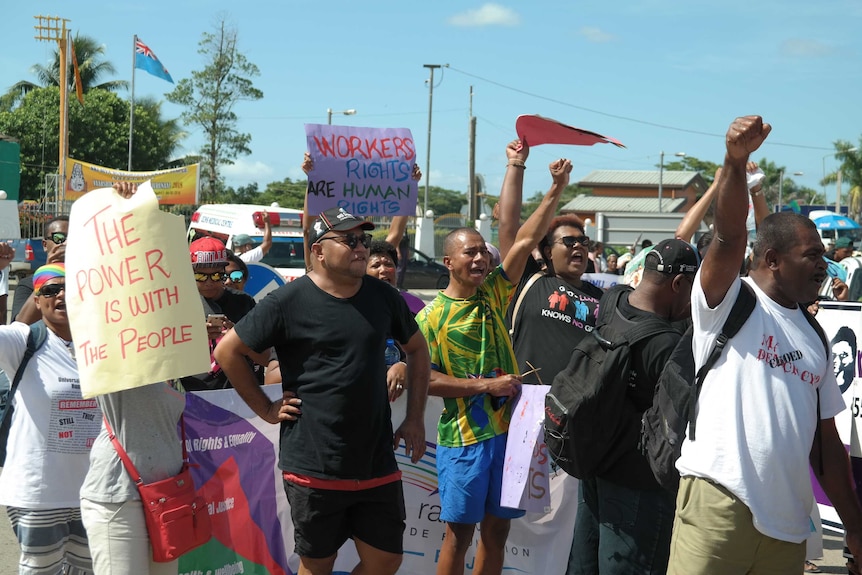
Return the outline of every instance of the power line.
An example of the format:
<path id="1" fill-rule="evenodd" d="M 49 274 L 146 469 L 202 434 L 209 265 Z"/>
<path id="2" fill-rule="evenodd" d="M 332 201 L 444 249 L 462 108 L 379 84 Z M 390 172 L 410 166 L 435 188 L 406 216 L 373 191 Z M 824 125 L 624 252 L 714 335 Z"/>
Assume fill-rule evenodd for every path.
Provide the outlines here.
<path id="1" fill-rule="evenodd" d="M 677 127 L 605 112 L 573 104 L 517 88 L 449 66 L 449 69 L 467 76 L 496 86 L 504 89 L 559 105 L 592 113 L 603 116 L 648 126 L 674 131 L 693 134 L 724 139 L 725 135 Z M 831 148 L 793 144 L 771 141 L 767 144 L 778 146 L 816 150 L 831 150 Z"/>

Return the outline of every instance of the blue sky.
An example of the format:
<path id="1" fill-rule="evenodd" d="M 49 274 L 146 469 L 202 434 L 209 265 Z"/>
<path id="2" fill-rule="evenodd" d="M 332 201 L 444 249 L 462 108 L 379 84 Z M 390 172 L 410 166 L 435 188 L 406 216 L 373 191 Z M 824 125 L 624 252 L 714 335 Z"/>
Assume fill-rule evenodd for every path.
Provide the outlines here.
<path id="1" fill-rule="evenodd" d="M 132 67 L 132 34 L 136 34 L 156 53 L 176 81 L 204 64 L 197 50 L 202 31 L 209 31 L 223 14 L 239 30 L 240 47 L 262 74 L 253 81 L 264 92 L 264 99 L 239 104 L 240 129 L 252 135 L 251 153 L 223 171 L 231 186 L 297 177 L 305 145 L 303 123 L 326 123 L 327 110 L 357 109 L 356 116 L 333 115 L 333 124 L 411 128 L 420 162 L 427 173 L 428 71 L 423 64 L 450 65 L 435 72 L 430 184 L 466 191 L 470 87 L 473 86 L 473 113 L 477 118 L 477 171 L 485 176 L 490 194 L 498 192 L 505 164 L 504 148 L 515 137 L 514 120 L 520 114 L 536 113 L 620 139 L 626 150 L 602 144 L 593 147 L 539 146 L 532 150 L 525 181 L 526 197 L 551 183 L 546 164 L 560 156 L 574 161 L 573 182 L 595 169 L 656 170 L 662 149 L 668 162 L 677 152 L 720 163 L 723 159 L 723 135 L 735 115 L 760 114 L 774 126 L 767 144 L 757 154 L 785 167 L 798 183 L 820 190 L 824 158 L 839 138 L 858 144 L 862 132 L 862 3 L 857 0 L 532 2 L 437 1 L 226 2 L 220 0 L 152 0 L 145 3 L 54 0 L 12 3 L 3 9 L 6 22 L 0 51 L 0 89 L 22 78 L 33 79 L 28 70 L 33 63 L 48 61 L 51 45 L 34 40 L 35 14 L 62 16 L 71 20 L 70 28 L 106 44 L 107 57 L 118 69 L 118 78 L 130 80 Z M 173 87 L 138 70 L 135 95 L 161 97 Z M 203 140 L 192 128 L 183 152 L 195 152 Z M 168 117 L 179 117 L 181 109 L 167 102 L 162 107 Z M 825 157 L 827 172 L 836 168 L 835 158 Z"/>

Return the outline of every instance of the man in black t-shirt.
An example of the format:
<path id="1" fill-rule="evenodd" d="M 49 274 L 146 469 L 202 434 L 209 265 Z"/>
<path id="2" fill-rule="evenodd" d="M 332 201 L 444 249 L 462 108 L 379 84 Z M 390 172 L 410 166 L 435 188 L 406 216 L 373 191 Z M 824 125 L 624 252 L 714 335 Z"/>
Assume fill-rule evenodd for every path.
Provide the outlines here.
<path id="1" fill-rule="evenodd" d="M 631 350 L 631 372 L 619 374 L 619 382 L 628 385 L 625 399 L 619 407 L 622 413 L 613 445 L 596 477 L 582 480 L 579 487 L 579 500 L 572 546 L 566 575 L 593 575 L 597 573 L 664 573 L 668 564 L 675 506 L 674 496 L 656 482 L 647 460 L 638 447 L 643 412 L 652 405 L 655 388 L 662 370 L 682 333 L 678 331 L 662 332 L 638 342 Z M 601 309 L 600 317 L 616 333 L 627 331 L 627 327 L 648 318 L 665 319 L 668 328 L 675 329 L 679 322 L 690 316 L 691 289 L 699 263 L 694 247 L 679 239 L 663 240 L 645 257 L 643 278 L 636 288 L 621 295 L 617 309 Z M 627 288 L 618 285 L 614 290 Z"/>
<path id="2" fill-rule="evenodd" d="M 314 223 L 308 238 L 313 268 L 308 274 L 268 294 L 220 343 L 214 354 L 241 396 L 257 415 L 271 423 L 281 423 L 279 467 L 282 471 L 295 530 L 295 551 L 300 557 L 301 573 L 331 573 L 338 550 L 348 538 L 353 538 L 364 572 L 387 575 L 396 573 L 401 563 L 405 514 L 401 482 L 393 447 L 403 440 L 407 454 L 417 463 L 425 451 L 424 412 L 430 369 L 427 344 L 402 297 L 394 287 L 365 274 L 371 237 L 364 232 L 375 227 L 337 207 L 323 212 Z M 393 435 L 386 382 L 385 338 L 397 338 L 407 355 L 407 416 Z M 282 377 L 283 399 L 273 402 L 257 387 L 242 356 L 272 347 L 277 351 Z"/>

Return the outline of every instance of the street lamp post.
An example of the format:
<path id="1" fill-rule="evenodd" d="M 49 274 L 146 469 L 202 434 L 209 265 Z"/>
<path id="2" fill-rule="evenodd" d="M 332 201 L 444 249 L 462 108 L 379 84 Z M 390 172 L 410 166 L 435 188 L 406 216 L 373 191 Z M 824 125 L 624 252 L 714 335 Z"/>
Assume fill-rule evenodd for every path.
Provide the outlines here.
<path id="1" fill-rule="evenodd" d="M 663 186 L 663 173 L 664 155 L 664 151 L 660 151 L 660 168 L 658 188 L 658 212 L 662 214 Z M 684 157 L 686 154 L 683 152 L 678 152 L 674 154 L 677 157 Z"/>
<path id="2" fill-rule="evenodd" d="M 327 121 L 328 125 L 332 125 L 332 117 L 333 113 L 337 114 L 350 115 L 355 115 L 358 111 L 355 109 L 349 109 L 341 111 L 333 111 L 330 107 L 327 110 L 327 117 L 328 117 Z"/>
<path id="3" fill-rule="evenodd" d="M 428 212 L 428 199 L 430 183 L 430 175 L 431 171 L 430 166 L 432 117 L 433 97 L 434 73 L 435 69 L 441 68 L 441 65 L 424 64 L 423 67 L 428 68 L 430 73 L 429 82 L 429 99 L 428 124 L 426 158 L 425 173 L 425 186 L 423 208 L 423 213 Z"/>

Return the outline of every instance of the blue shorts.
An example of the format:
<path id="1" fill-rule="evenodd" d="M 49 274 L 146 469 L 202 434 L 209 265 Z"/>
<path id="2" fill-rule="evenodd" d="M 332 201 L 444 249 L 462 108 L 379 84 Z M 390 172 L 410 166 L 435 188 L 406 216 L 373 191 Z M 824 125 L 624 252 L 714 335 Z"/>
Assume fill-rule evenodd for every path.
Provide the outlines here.
<path id="1" fill-rule="evenodd" d="M 501 506 L 500 502 L 507 433 L 488 440 L 462 447 L 450 447 L 438 446 L 436 453 L 439 491 L 442 509 L 440 519 L 448 523 L 476 524 L 481 522 L 486 514 L 505 519 L 515 519 L 525 515 L 525 511 Z"/>

